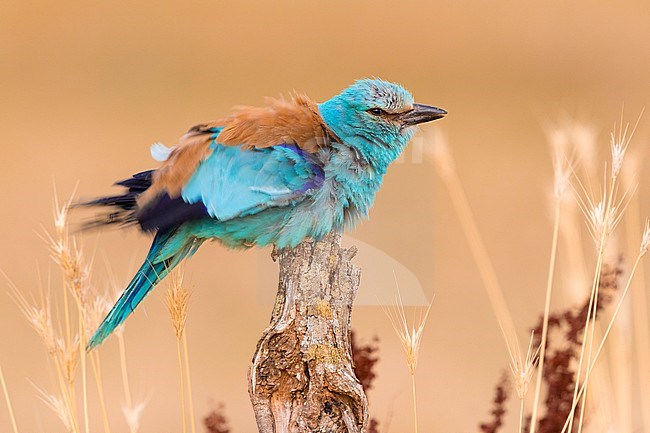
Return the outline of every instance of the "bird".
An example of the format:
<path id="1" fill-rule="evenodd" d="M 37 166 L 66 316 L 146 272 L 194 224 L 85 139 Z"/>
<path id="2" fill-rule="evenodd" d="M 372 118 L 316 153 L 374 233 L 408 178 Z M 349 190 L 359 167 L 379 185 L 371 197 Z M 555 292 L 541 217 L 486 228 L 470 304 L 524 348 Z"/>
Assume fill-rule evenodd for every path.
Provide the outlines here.
<path id="1" fill-rule="evenodd" d="M 229 116 L 194 126 L 171 149 L 157 142 L 151 148 L 151 155 L 161 163 L 158 168 L 141 172 L 114 184 L 123 188 L 123 193 L 89 200 L 80 204 L 103 209 L 85 226 L 89 227 L 138 225 L 141 231 L 154 234 L 153 240 L 145 261 L 87 343 L 87 351 L 101 344 L 130 315 L 149 292 L 180 262 L 192 256 L 206 240 L 216 240 L 230 249 L 271 246 L 279 249 L 294 247 L 306 239 L 319 240 L 332 231 L 341 232 L 350 228 L 367 215 L 390 164 L 395 161 L 415 134 L 418 125 L 444 117 L 448 112 L 438 107 L 415 103 L 412 94 L 399 84 L 373 78 L 358 80 L 326 102 L 316 103 L 304 94 L 295 93 L 289 98 L 267 98 L 264 107 L 238 106 Z"/>

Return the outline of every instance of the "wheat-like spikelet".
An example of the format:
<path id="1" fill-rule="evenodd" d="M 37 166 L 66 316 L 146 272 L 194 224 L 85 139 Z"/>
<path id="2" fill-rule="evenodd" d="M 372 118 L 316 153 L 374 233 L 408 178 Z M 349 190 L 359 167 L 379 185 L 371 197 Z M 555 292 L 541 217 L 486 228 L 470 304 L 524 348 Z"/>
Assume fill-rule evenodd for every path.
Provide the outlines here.
<path id="1" fill-rule="evenodd" d="M 131 405 L 132 404 L 122 406 L 122 411 L 125 419 L 129 428 L 129 433 L 137 433 L 140 427 L 140 422 L 142 414 L 148 403 L 148 399 L 144 399 L 138 403 Z"/>
<path id="2" fill-rule="evenodd" d="M 85 308 L 89 292 L 91 287 L 89 266 L 85 263 L 83 251 L 79 245 L 76 238 L 69 234 L 68 223 L 68 214 L 73 198 L 72 198 L 60 205 L 55 196 L 55 234 L 54 236 L 46 232 L 43 238 L 48 243 L 53 261 L 60 267 L 63 275 L 65 284 L 81 307 Z"/>
<path id="3" fill-rule="evenodd" d="M 48 407 L 52 410 L 63 424 L 67 432 L 71 433 L 76 432 L 75 421 L 72 415 L 68 409 L 68 405 L 65 401 L 65 399 L 45 391 L 37 386 L 32 384 L 39 394 L 39 397 L 43 402 Z"/>
<path id="4" fill-rule="evenodd" d="M 10 293 L 25 318 L 30 325 L 41 339 L 49 354 L 55 356 L 57 349 L 57 342 L 53 325 L 49 290 L 42 298 L 41 305 L 38 305 L 34 299 L 30 303 L 9 278 L 5 276 L 10 287 Z"/>
<path id="5" fill-rule="evenodd" d="M 570 176 L 572 172 L 572 167 L 568 156 L 571 152 L 567 149 L 569 141 L 565 134 L 557 129 L 555 134 L 551 135 L 550 141 L 553 158 L 554 180 L 554 212 L 553 233 L 545 297 L 545 301 L 541 340 L 538 350 L 541 353 L 534 396 L 533 410 L 531 416 L 531 428 L 530 433 L 535 433 L 538 410 L 541 392 L 542 375 L 545 361 L 549 316 L 553 284 L 554 280 L 561 222 L 561 212 L 570 182 Z M 521 432 L 523 417 L 523 396 L 527 392 L 528 384 L 532 378 L 532 367 L 530 371 L 531 377 L 526 381 L 520 378 L 521 385 L 517 385 L 517 377 L 514 382 L 521 400 L 520 405 L 520 413 L 519 428 Z M 516 340 L 517 345 L 518 349 L 518 340 Z"/>
<path id="6" fill-rule="evenodd" d="M 508 343 L 508 350 L 510 358 L 510 369 L 513 377 L 515 389 L 520 401 L 519 424 L 519 433 L 522 432 L 523 425 L 524 399 L 528 391 L 529 385 L 532 379 L 535 368 L 535 364 L 541 347 L 541 344 L 533 351 L 534 330 L 531 335 L 527 351 L 524 358 L 518 340 L 515 340 L 514 350 Z M 548 321 L 548 316 L 544 319 Z"/>
<path id="7" fill-rule="evenodd" d="M 57 356 L 63 368 L 64 377 L 69 385 L 70 387 L 74 386 L 76 371 L 79 363 L 80 343 L 79 335 L 75 335 L 73 339 L 69 342 L 60 337 L 56 339 L 56 350 Z"/>
<path id="8" fill-rule="evenodd" d="M 184 272 L 183 268 L 180 267 L 171 272 L 169 288 L 166 295 L 165 301 L 172 321 L 172 325 L 177 339 L 177 354 L 179 369 L 183 432 L 186 433 L 187 428 L 185 404 L 185 386 L 183 366 L 184 362 L 181 353 L 181 347 L 182 345 L 185 353 L 185 363 L 188 364 L 187 346 L 187 342 L 184 334 L 189 302 L 190 293 L 183 284 Z M 190 416 L 192 432 L 195 431 L 191 394 L 190 390 Z M 189 381 L 189 367 L 186 365 L 188 371 L 186 379 Z M 188 389 L 192 388 L 188 381 Z"/>
<path id="9" fill-rule="evenodd" d="M 623 112 L 621 112 L 621 118 L 618 138 L 613 131 L 610 135 L 611 145 L 611 179 L 617 179 L 621 171 L 621 170 L 627 149 L 635 133 L 641 119 L 643 115 L 644 109 L 642 109 L 636 122 L 628 137 L 628 133 L 630 124 L 628 122 L 623 128 Z"/>
<path id="10" fill-rule="evenodd" d="M 58 336 L 54 329 L 49 289 L 46 293 L 41 292 L 41 301 L 39 306 L 35 300 L 28 301 L 11 280 L 5 275 L 10 286 L 11 294 L 27 321 L 41 339 L 55 367 L 61 390 L 60 402 L 64 404 L 67 414 L 65 419 L 70 420 L 71 430 L 77 432 L 74 404 L 74 378 L 77 366 L 79 348 L 78 336 L 68 339 Z"/>
<path id="11" fill-rule="evenodd" d="M 650 248 L 650 218 L 646 218 L 645 225 L 643 231 L 639 249 L 639 256 L 644 257 L 648 252 Z"/>
<path id="12" fill-rule="evenodd" d="M 184 332 L 187 316 L 190 293 L 183 285 L 183 269 L 178 269 L 171 272 L 169 289 L 166 294 L 165 301 L 169 312 L 176 337 L 180 340 Z"/>
<path id="13" fill-rule="evenodd" d="M 413 321 L 409 325 L 398 285 L 395 307 L 383 306 L 382 308 L 389 319 L 393 328 L 399 339 L 402 345 L 408 370 L 411 378 L 413 406 L 414 414 L 414 432 L 418 433 L 417 401 L 415 373 L 417 366 L 422 337 L 428 316 L 433 303 L 432 301 L 425 310 L 419 308 Z"/>
<path id="14" fill-rule="evenodd" d="M 112 304 L 110 303 L 105 295 L 95 295 L 92 299 L 87 302 L 86 307 L 83 312 L 84 330 L 89 331 L 97 328 L 105 316 L 107 315 L 111 308 Z"/>
<path id="15" fill-rule="evenodd" d="M 535 364 L 540 350 L 540 345 L 533 351 L 534 330 L 531 335 L 527 351 L 525 357 L 522 353 L 518 341 L 517 341 L 513 350 L 509 345 L 508 347 L 510 359 L 510 367 L 514 381 L 515 389 L 519 398 L 523 400 L 527 393 L 535 368 Z"/>
<path id="16" fill-rule="evenodd" d="M 392 326 L 400 341 L 406 358 L 406 363 L 410 374 L 414 375 L 416 370 L 423 332 L 432 304 L 427 307 L 423 314 L 419 311 L 419 317 L 410 324 L 408 322 L 402 301 L 401 296 L 397 296 L 397 307 L 383 307 L 386 314 L 388 316 Z"/>

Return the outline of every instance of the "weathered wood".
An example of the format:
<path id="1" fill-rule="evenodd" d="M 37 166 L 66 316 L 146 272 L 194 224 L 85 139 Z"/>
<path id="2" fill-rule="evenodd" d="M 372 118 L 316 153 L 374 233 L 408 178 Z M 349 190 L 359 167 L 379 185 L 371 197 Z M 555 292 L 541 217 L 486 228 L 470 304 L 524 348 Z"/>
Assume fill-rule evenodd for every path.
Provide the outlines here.
<path id="1" fill-rule="evenodd" d="M 352 306 L 360 282 L 360 269 L 351 263 L 356 248 L 344 249 L 340 247 L 340 235 L 330 234 L 320 242 L 306 241 L 294 248 L 274 252 L 274 259 L 279 258 L 280 274 L 278 291 L 270 325 L 264 332 L 259 342 L 249 373 L 249 392 L 260 433 L 353 432 L 365 432 L 368 419 L 367 400 L 362 387 L 354 374 L 349 338 Z"/>

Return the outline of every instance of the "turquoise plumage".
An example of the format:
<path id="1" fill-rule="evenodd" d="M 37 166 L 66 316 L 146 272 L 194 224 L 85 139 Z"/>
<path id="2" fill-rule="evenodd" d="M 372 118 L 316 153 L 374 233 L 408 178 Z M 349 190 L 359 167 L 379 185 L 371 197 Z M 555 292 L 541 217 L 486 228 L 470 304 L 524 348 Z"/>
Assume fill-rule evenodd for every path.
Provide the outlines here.
<path id="1" fill-rule="evenodd" d="M 352 226 L 368 213 L 388 167 L 399 155 L 413 136 L 416 125 L 443 117 L 447 112 L 438 108 L 414 103 L 412 95 L 399 85 L 375 79 L 359 81 L 326 102 L 315 104 L 306 97 L 298 95 L 291 100 L 270 100 L 267 108 L 244 107 L 229 117 L 194 127 L 170 151 L 159 145 L 152 146 L 152 155 L 163 162 L 158 169 L 139 173 L 117 184 L 128 189 L 124 194 L 96 199 L 84 204 L 109 208 L 107 214 L 98 217 L 91 225 L 118 224 L 138 224 L 142 230 L 157 233 L 144 263 L 88 343 L 88 349 L 98 346 L 129 315 L 156 284 L 184 259 L 190 257 L 206 239 L 216 239 L 231 248 L 273 245 L 279 248 L 292 247 L 308 238 L 319 239 L 334 230 L 341 231 Z"/>

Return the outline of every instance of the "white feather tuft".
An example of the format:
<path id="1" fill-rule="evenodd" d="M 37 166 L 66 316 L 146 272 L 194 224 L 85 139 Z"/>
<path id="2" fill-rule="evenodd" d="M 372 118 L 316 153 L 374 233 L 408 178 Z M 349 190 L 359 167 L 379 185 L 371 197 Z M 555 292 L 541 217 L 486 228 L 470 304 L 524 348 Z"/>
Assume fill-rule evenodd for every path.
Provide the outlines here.
<path id="1" fill-rule="evenodd" d="M 150 148 L 150 152 L 153 159 L 157 161 L 162 162 L 166 161 L 169 157 L 174 147 L 170 148 L 166 147 L 165 145 L 159 142 L 155 142 L 157 143 L 152 144 Z"/>

